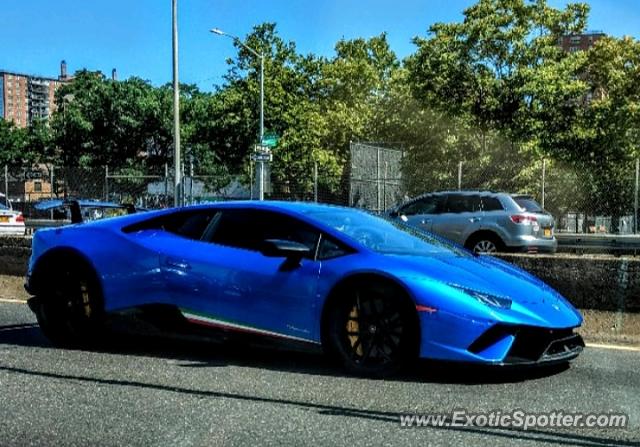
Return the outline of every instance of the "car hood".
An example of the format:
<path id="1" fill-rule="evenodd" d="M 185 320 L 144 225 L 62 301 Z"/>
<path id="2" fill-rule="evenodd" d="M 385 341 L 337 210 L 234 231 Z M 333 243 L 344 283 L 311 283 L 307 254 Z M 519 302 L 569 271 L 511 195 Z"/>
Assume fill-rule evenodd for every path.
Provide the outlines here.
<path id="1" fill-rule="evenodd" d="M 431 280 L 458 288 L 471 290 L 510 299 L 513 304 L 510 310 L 495 310 L 495 312 L 512 317 L 517 314 L 523 324 L 570 327 L 581 324 L 582 318 L 572 305 L 558 293 L 539 279 L 512 265 L 491 256 L 469 256 L 439 255 L 433 256 L 387 255 L 388 260 L 393 263 L 399 275 L 408 278 Z"/>

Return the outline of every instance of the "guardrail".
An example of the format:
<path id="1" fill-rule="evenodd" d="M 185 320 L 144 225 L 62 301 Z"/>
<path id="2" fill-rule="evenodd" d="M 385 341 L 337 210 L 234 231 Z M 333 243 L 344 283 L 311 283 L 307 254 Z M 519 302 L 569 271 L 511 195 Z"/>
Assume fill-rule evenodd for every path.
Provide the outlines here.
<path id="1" fill-rule="evenodd" d="M 558 251 L 563 252 L 579 254 L 598 254 L 631 255 L 636 256 L 640 255 L 640 235 L 622 235 L 600 234 L 559 233 L 558 233 L 555 234 L 558 241 Z"/>

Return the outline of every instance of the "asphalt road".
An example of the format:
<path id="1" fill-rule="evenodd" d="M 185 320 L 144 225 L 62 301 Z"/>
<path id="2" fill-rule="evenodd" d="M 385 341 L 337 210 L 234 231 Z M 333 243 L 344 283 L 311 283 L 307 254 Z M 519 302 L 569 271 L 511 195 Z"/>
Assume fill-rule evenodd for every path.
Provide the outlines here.
<path id="1" fill-rule="evenodd" d="M 422 362 L 412 371 L 392 381 L 368 380 L 346 376 L 321 356 L 245 347 L 222 347 L 212 344 L 134 340 L 107 352 L 62 350 L 53 348 L 42 335 L 25 304 L 0 302 L 0 446 L 49 445 L 257 445 L 467 445 L 640 446 L 640 352 L 589 348 L 570 368 L 519 372 Z M 406 413 L 448 413 L 456 409 L 466 409 L 472 412 L 523 410 L 533 412 L 560 410 L 566 412 L 622 412 L 630 415 L 629 429 L 529 429 L 485 427 L 400 428 L 399 415 Z"/>

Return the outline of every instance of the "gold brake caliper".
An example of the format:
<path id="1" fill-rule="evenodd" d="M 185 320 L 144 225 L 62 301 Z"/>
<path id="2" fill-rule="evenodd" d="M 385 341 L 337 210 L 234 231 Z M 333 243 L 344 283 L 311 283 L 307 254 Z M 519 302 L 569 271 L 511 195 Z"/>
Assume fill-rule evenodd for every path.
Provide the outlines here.
<path id="1" fill-rule="evenodd" d="M 358 313 L 357 307 L 354 305 L 349 315 L 349 318 L 347 322 L 346 328 L 349 335 L 348 336 L 352 348 L 355 346 L 359 339 L 359 335 L 351 335 L 352 332 L 359 332 Z M 357 355 L 362 356 L 363 352 L 362 343 L 359 343 L 355 351 Z"/>
<path id="2" fill-rule="evenodd" d="M 91 309 L 89 293 L 88 288 L 85 282 L 81 282 L 80 286 L 81 292 L 84 311 L 86 317 L 90 317 L 91 315 Z"/>

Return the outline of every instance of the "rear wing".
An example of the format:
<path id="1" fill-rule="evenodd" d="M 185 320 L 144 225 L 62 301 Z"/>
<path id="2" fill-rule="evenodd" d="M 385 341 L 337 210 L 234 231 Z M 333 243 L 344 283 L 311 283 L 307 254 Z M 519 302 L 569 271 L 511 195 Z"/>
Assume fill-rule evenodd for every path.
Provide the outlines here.
<path id="1" fill-rule="evenodd" d="M 103 202 L 95 200 L 56 199 L 40 202 L 35 205 L 35 209 L 44 211 L 59 208 L 69 208 L 71 217 L 71 223 L 82 223 L 84 219 L 82 215 L 82 208 L 105 209 L 125 209 L 127 214 L 133 214 L 145 210 L 137 208 L 132 204 L 119 204 L 111 202 Z"/>

